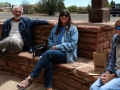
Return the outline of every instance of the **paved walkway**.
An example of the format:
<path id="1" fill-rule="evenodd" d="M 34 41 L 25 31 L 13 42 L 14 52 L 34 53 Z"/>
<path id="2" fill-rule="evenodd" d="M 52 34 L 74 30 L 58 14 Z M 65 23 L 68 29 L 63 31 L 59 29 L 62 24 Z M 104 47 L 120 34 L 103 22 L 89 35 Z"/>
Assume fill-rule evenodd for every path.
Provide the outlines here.
<path id="1" fill-rule="evenodd" d="M 17 84 L 23 80 L 23 79 L 13 76 L 11 73 L 5 72 L 0 71 L 0 90 L 18 90 L 16 87 Z M 45 89 L 42 84 L 33 82 L 31 86 L 30 86 L 25 90 L 45 90 Z M 53 88 L 54 90 L 58 90 L 59 89 Z"/>

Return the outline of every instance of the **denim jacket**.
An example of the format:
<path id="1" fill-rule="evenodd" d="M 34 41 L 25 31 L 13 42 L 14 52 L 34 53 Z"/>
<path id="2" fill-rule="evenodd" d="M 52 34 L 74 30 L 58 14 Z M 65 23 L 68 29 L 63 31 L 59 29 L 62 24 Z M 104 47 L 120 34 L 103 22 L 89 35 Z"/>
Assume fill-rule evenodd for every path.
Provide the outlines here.
<path id="1" fill-rule="evenodd" d="M 19 28 L 18 26 L 19 30 L 19 31 L 24 41 L 29 48 L 29 52 L 33 52 L 34 45 L 33 38 L 33 30 L 32 32 L 33 26 L 38 25 L 46 25 L 49 23 L 47 21 L 43 20 L 32 20 L 26 17 L 21 17 L 20 23 L 19 24 Z M 11 29 L 11 25 L 13 18 L 9 18 L 11 19 L 6 20 L 3 25 L 2 31 L 2 35 L 1 40 L 6 37 L 8 37 Z"/>
<path id="2" fill-rule="evenodd" d="M 65 33 L 62 39 L 61 44 L 57 45 L 57 39 L 58 37 L 55 33 L 57 28 L 57 24 L 52 30 L 50 36 L 48 37 L 49 49 L 53 48 L 51 47 L 55 45 L 56 45 L 56 49 L 59 50 L 66 52 L 66 58 L 67 62 L 66 60 L 67 63 L 71 63 L 75 61 L 77 58 L 77 50 L 78 36 L 78 32 L 77 28 L 73 25 L 71 25 L 68 32 L 66 30 Z M 68 28 L 68 26 L 64 27 L 67 28 Z"/>
<path id="3" fill-rule="evenodd" d="M 110 71 L 112 73 L 116 73 L 117 76 L 120 77 L 120 70 L 115 70 L 116 58 L 116 47 L 120 42 L 120 36 L 117 34 L 116 33 L 113 37 L 112 42 L 112 46 L 109 56 L 106 70 Z"/>

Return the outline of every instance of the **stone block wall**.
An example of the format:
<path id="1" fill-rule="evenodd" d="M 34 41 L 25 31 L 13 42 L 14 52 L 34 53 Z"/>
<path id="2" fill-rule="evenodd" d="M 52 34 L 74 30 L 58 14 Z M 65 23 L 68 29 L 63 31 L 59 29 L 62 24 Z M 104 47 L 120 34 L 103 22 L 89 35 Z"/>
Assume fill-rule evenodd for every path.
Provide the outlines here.
<path id="1" fill-rule="evenodd" d="M 78 29 L 79 34 L 78 49 L 78 56 L 88 58 L 93 58 L 93 52 L 98 51 L 102 50 L 101 49 L 101 47 L 103 51 L 107 51 L 105 50 L 110 49 L 111 45 L 112 38 L 115 33 L 113 26 L 113 24 L 107 24 L 91 23 L 87 23 L 89 22 L 84 23 L 80 23 L 76 22 L 78 23 L 74 23 Z M 53 27 L 48 25 L 42 25 L 38 26 L 35 26 L 33 30 L 34 37 L 34 41 L 36 45 L 43 43 L 46 43 L 47 41 L 48 36 L 49 36 L 51 31 Z M 1 22 L 0 27 L 0 31 L 1 33 L 2 24 Z"/>
<path id="2" fill-rule="evenodd" d="M 84 58 L 80 58 L 80 56 L 77 61 L 77 62 L 69 64 L 56 64 L 54 67 L 54 76 L 53 74 L 54 81 L 53 86 L 61 90 L 89 90 L 89 86 L 94 82 L 95 78 L 91 76 L 89 76 L 88 72 L 89 70 L 93 70 L 94 68 L 93 69 L 93 64 L 92 60 Z M 30 73 L 33 69 L 39 59 L 38 57 L 33 59 L 31 54 L 27 52 L 21 52 L 23 53 L 15 54 L 12 55 L 8 54 L 6 55 L 1 58 L 0 59 L 0 71 L 4 71 L 11 72 L 14 76 L 19 77 L 25 79 Z M 36 82 L 43 84 L 44 80 L 44 69 L 43 69 L 39 76 L 35 81 Z"/>
<path id="3" fill-rule="evenodd" d="M 78 26 L 79 35 L 78 50 L 78 55 L 82 57 L 89 58 L 93 58 L 93 52 L 99 51 L 97 52 L 101 52 L 100 51 L 106 52 L 109 48 L 110 50 L 112 38 L 115 33 L 114 30 L 113 25 L 108 25 L 102 24 L 104 25 L 100 24 L 94 24 L 90 23 L 86 25 L 85 24 L 83 25 L 78 25 L 77 28 Z"/>
<path id="4" fill-rule="evenodd" d="M 112 38 L 115 33 L 113 26 L 113 24 L 111 25 L 102 24 L 86 23 L 85 24 L 81 23 L 82 24 L 78 24 L 76 25 L 78 29 L 79 34 L 78 49 L 78 56 L 88 58 L 93 58 L 93 52 L 100 51 L 101 51 L 101 47 L 102 48 L 102 52 L 103 50 L 104 52 L 108 50 L 109 48 L 110 50 Z M 46 25 L 42 26 L 35 26 L 34 29 L 35 44 L 47 43 L 46 42 L 46 41 L 48 37 L 50 34 L 51 30 L 53 27 Z"/>
<path id="5" fill-rule="evenodd" d="M 34 41 L 36 45 L 42 44 L 47 42 L 47 39 L 50 34 L 51 31 L 53 27 L 48 25 L 43 25 L 45 26 L 42 25 L 40 26 L 35 26 L 33 31 L 34 37 Z"/>
<path id="6" fill-rule="evenodd" d="M 113 24 L 109 25 L 103 24 L 85 23 L 75 23 L 75 24 L 78 29 L 79 34 L 78 51 L 78 57 L 77 61 L 71 64 L 59 64 L 54 66 L 54 87 L 55 87 L 61 90 L 89 90 L 89 86 L 100 76 L 93 76 L 88 73 L 90 70 L 94 70 L 94 63 L 92 59 L 93 53 L 94 52 L 98 50 L 98 51 L 102 50 L 99 48 L 104 47 L 102 48 L 104 51 L 107 50 L 110 46 L 111 48 L 111 41 L 112 37 L 114 34 Z M 27 52 L 20 52 L 22 53 L 10 55 L 8 54 L 1 58 L 0 59 L 0 70 L 3 71 L 7 71 L 12 72 L 14 76 L 20 77 L 22 78 L 26 78 L 32 70 L 39 59 L 39 58 L 32 59 L 32 54 L 31 54 Z M 50 32 L 53 27 L 49 26 L 50 25 L 47 25 L 43 26 L 36 26 L 33 31 L 35 44 L 38 45 L 36 44 L 46 43 L 47 39 L 47 38 L 50 34 Z M 44 70 L 43 70 L 39 77 L 34 81 L 38 82 L 43 83 L 44 79 L 43 74 L 44 76 Z M 0 32 L 2 27 L 2 22 L 0 25 Z"/>

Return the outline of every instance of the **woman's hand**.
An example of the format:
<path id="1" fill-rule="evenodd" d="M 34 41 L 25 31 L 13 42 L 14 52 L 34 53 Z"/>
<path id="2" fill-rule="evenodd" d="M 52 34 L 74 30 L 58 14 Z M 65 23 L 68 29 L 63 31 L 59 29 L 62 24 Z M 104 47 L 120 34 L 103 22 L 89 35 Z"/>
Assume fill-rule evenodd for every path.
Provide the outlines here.
<path id="1" fill-rule="evenodd" d="M 106 82 L 108 82 L 117 76 L 113 73 L 114 74 L 107 74 L 106 77 Z"/>
<path id="2" fill-rule="evenodd" d="M 55 45 L 51 48 L 54 50 L 56 50 L 56 45 Z"/>
<path id="3" fill-rule="evenodd" d="M 48 24 L 52 26 L 54 26 L 58 23 L 54 22 L 49 21 Z"/>
<path id="4" fill-rule="evenodd" d="M 110 74 L 107 70 L 106 73 L 102 75 L 101 80 L 102 83 L 104 84 L 108 82 L 117 76 L 113 73 L 114 74 Z"/>
<path id="5" fill-rule="evenodd" d="M 101 78 L 101 82 L 104 84 L 107 83 L 106 78 L 106 74 L 107 73 L 103 74 Z"/>

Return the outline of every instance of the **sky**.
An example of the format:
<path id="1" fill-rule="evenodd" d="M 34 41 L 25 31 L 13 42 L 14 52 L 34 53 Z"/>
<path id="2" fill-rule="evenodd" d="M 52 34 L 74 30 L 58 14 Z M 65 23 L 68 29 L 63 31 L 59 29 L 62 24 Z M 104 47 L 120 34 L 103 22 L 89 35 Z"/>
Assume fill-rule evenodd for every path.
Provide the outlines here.
<path id="1" fill-rule="evenodd" d="M 91 6 L 91 2 L 90 1 L 92 0 L 65 0 L 64 3 L 66 7 L 74 5 L 78 6 L 76 7 L 83 6 L 87 6 L 89 3 Z M 22 2 L 25 0 L 0 0 L 0 2 L 8 2 L 15 5 L 19 5 L 23 3 Z M 40 1 L 38 0 L 27 0 L 26 1 L 30 3 L 28 4 L 36 4 L 36 2 Z M 120 3 L 120 0 L 112 0 L 115 1 L 116 3 Z M 111 0 L 108 0 L 108 2 L 111 2 Z"/>

